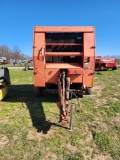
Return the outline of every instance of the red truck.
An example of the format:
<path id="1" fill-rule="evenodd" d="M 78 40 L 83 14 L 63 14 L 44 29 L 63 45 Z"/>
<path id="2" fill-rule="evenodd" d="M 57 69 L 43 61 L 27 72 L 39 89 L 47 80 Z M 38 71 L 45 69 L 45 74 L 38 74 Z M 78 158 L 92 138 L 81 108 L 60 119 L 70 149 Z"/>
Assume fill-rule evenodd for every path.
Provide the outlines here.
<path id="1" fill-rule="evenodd" d="M 115 58 L 108 57 L 106 58 L 107 57 L 96 56 L 95 61 L 95 69 L 100 70 L 108 69 L 111 68 L 112 70 L 116 70 L 117 68 L 115 60 Z"/>

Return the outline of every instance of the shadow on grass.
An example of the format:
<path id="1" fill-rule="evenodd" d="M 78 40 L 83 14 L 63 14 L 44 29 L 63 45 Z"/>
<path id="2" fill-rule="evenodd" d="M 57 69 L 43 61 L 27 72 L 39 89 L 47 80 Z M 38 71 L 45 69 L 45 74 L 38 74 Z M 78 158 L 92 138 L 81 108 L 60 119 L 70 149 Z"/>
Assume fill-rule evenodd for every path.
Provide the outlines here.
<path id="1" fill-rule="evenodd" d="M 9 91 L 7 96 L 4 100 L 4 101 L 9 102 L 21 102 L 23 107 L 27 107 L 28 108 L 31 119 L 34 128 L 35 127 L 37 130 L 37 132 L 43 132 L 43 134 L 47 134 L 51 127 L 51 125 L 53 125 L 67 129 L 67 127 L 65 127 L 56 123 L 53 123 L 49 121 L 47 121 L 45 116 L 44 109 L 42 103 L 42 102 L 46 102 L 51 103 L 49 102 L 54 102 L 58 101 L 58 96 L 56 95 L 49 95 L 44 97 L 36 98 L 34 95 L 34 86 L 32 85 L 12 85 L 8 86 Z M 25 103 L 26 105 L 26 106 L 24 105 Z"/>

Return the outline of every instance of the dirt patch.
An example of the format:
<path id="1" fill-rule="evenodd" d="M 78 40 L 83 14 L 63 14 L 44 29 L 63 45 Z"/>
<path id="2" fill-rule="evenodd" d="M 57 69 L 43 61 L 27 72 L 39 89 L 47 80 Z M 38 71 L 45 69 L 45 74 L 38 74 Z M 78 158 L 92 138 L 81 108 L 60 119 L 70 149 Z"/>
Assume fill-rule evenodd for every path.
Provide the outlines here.
<path id="1" fill-rule="evenodd" d="M 113 160 L 110 155 L 105 155 L 99 154 L 101 155 L 94 155 L 94 159 L 93 157 L 92 160 Z"/>
<path id="2" fill-rule="evenodd" d="M 87 147 L 89 146 L 85 147 L 86 148 L 82 149 L 83 151 L 82 152 L 84 153 L 82 153 L 84 157 L 85 160 L 89 159 L 87 160 L 91 159 L 92 153 L 93 152 L 93 148 L 91 147 Z"/>
<path id="3" fill-rule="evenodd" d="M 87 125 L 85 128 L 84 134 L 85 133 L 86 133 L 85 136 L 87 138 L 84 139 L 86 144 L 89 144 L 90 142 L 93 138 L 92 133 L 89 129 Z"/>
<path id="4" fill-rule="evenodd" d="M 115 124 L 117 126 L 119 126 L 120 124 L 120 114 L 119 112 L 116 116 L 111 119 L 111 122 Z"/>
<path id="5" fill-rule="evenodd" d="M 55 134 L 55 130 L 50 129 L 47 133 L 48 134 L 43 134 L 43 132 L 37 133 L 39 132 L 29 131 L 28 134 L 28 139 L 31 140 L 36 140 L 36 139 L 40 141 L 44 138 L 47 139 L 48 139 L 53 135 Z"/>
<path id="6" fill-rule="evenodd" d="M 52 153 L 53 154 L 48 153 L 43 159 L 44 160 L 57 160 L 58 159 L 57 155 L 56 155 Z"/>
<path id="7" fill-rule="evenodd" d="M 14 141 L 18 139 L 18 136 L 14 135 L 13 134 L 13 139 Z"/>
<path id="8" fill-rule="evenodd" d="M 0 124 L 8 122 L 10 117 L 8 116 L 4 118 L 5 119 L 0 120 Z"/>
<path id="9" fill-rule="evenodd" d="M 68 150 L 72 152 L 73 153 L 77 152 L 79 149 L 75 146 L 70 145 L 72 144 L 67 144 L 67 146 L 66 146 Z"/>
<path id="10" fill-rule="evenodd" d="M 101 84 L 97 85 L 99 84 L 95 84 L 94 88 L 93 88 L 95 92 L 96 90 L 97 94 L 98 97 L 102 95 L 102 89 L 104 88 L 104 84 L 99 85 Z"/>
<path id="11" fill-rule="evenodd" d="M 97 145 L 93 144 L 93 147 L 87 146 L 84 148 L 82 148 L 82 153 L 84 157 L 85 160 L 88 160 L 86 159 L 91 160 L 112 160 L 112 159 L 109 153 L 104 155 L 100 154 L 100 152 L 97 148 L 96 150 L 96 146 Z"/>
<path id="12" fill-rule="evenodd" d="M 1 135 L 0 142 L 0 147 L 4 146 L 4 145 L 9 143 L 9 138 L 8 140 L 7 136 L 3 135 Z"/>
<path id="13" fill-rule="evenodd" d="M 117 101 L 119 101 L 119 99 L 114 97 L 114 98 L 111 99 L 116 102 Z"/>
<path id="14" fill-rule="evenodd" d="M 13 118 L 15 114 L 15 112 L 13 112 L 11 113 L 5 117 L 3 118 L 5 119 L 0 120 L 0 124 L 5 123 L 6 123 L 11 119 L 9 118 Z M 17 111 L 19 109 L 14 110 Z M 13 115 L 13 113 L 14 113 L 14 114 Z M 16 116 L 15 115 L 15 117 L 16 117 Z"/>
<path id="15" fill-rule="evenodd" d="M 40 141 L 42 140 L 42 135 L 41 137 L 40 133 L 32 132 L 34 131 L 29 131 L 28 134 L 28 139 L 31 140 L 36 140 L 36 139 Z"/>
<path id="16" fill-rule="evenodd" d="M 120 84 L 117 85 L 119 88 Z"/>
<path id="17" fill-rule="evenodd" d="M 94 107 L 98 108 L 98 106 L 102 104 L 106 104 L 107 100 L 102 98 L 103 99 L 98 99 L 100 98 L 96 99 L 95 98 L 96 106 Z"/>
<path id="18" fill-rule="evenodd" d="M 87 122 L 88 125 L 90 129 L 92 129 L 93 132 L 94 130 L 98 132 L 104 131 L 108 131 L 108 127 L 106 123 L 105 123 L 99 119 L 96 119 L 96 120 L 92 122 L 92 124 L 89 122 Z"/>
<path id="19" fill-rule="evenodd" d="M 79 143 L 85 147 L 82 148 L 82 151 L 87 149 L 86 149 L 90 144 L 93 139 L 93 136 L 91 130 L 88 128 L 88 125 L 86 124 L 85 128 L 84 129 L 83 131 L 85 134 L 84 134 L 84 139 L 81 139 Z M 88 150 L 91 150 L 91 146 L 89 147 Z M 85 145 L 85 146 L 84 145 Z"/>

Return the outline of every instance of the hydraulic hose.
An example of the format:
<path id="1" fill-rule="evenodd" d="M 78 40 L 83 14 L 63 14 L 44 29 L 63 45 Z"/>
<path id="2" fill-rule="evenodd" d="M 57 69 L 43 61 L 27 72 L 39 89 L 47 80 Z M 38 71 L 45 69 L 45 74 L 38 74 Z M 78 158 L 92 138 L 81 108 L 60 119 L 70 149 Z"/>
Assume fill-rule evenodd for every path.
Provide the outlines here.
<path id="1" fill-rule="evenodd" d="M 77 100 L 78 104 L 78 108 L 79 106 L 78 110 L 75 111 L 79 112 L 80 110 L 80 103 L 78 98 L 74 92 L 70 90 L 64 90 L 67 91 L 74 95 Z M 79 117 L 74 113 L 76 112 L 73 112 L 76 118 L 79 119 L 81 117 Z"/>

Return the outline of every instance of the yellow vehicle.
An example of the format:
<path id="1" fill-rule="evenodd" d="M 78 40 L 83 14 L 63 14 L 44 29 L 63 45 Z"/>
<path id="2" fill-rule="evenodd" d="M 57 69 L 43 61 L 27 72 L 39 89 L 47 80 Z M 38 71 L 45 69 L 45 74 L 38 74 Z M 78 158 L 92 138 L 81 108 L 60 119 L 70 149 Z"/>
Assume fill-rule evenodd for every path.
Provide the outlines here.
<path id="1" fill-rule="evenodd" d="M 1 82 L 3 83 L 0 83 L 0 101 L 5 97 L 8 91 L 7 84 L 5 82 Z"/>
<path id="2" fill-rule="evenodd" d="M 10 84 L 10 77 L 8 68 L 5 68 L 1 67 L 0 70 L 0 102 L 7 94 L 8 90 L 7 85 Z"/>

